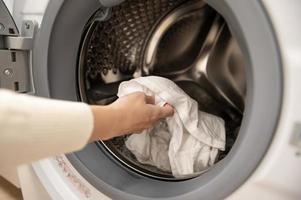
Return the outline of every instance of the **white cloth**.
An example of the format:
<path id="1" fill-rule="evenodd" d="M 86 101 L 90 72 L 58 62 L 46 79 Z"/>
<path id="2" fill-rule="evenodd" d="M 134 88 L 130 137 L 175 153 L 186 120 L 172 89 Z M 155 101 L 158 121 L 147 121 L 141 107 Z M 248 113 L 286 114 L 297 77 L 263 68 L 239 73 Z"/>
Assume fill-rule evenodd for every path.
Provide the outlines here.
<path id="1" fill-rule="evenodd" d="M 143 77 L 120 83 L 118 92 L 118 96 L 121 97 L 131 93 L 140 91 L 148 95 L 155 96 L 155 104 L 162 106 L 167 102 L 174 107 L 175 111 L 174 115 L 159 123 L 152 128 L 144 131 L 139 134 L 133 134 L 126 140 L 126 146 L 136 157 L 139 162 L 155 166 L 166 171 L 171 171 L 175 177 L 179 177 L 201 171 L 213 165 L 219 150 L 224 150 L 225 144 L 225 132 L 224 121 L 218 117 L 198 110 L 198 105 L 196 101 L 191 98 L 173 82 L 165 78 L 153 76 Z"/>

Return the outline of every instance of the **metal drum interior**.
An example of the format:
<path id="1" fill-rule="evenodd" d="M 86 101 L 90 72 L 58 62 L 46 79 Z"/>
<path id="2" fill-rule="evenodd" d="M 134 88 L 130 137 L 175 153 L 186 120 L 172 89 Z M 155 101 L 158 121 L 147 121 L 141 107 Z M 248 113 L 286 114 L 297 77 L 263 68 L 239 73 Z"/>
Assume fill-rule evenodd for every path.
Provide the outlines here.
<path id="1" fill-rule="evenodd" d="M 135 0 L 127 1 L 110 9 L 101 9 L 95 13 L 87 24 L 83 36 L 81 50 L 79 55 L 78 74 L 78 87 L 81 100 L 91 104 L 103 105 L 111 103 L 117 98 L 116 94 L 120 82 L 141 76 L 155 75 L 171 79 L 188 94 L 198 102 L 200 110 L 220 116 L 225 120 L 226 128 L 226 150 L 219 153 L 216 162 L 224 158 L 232 147 L 238 134 L 244 111 L 244 105 L 246 93 L 245 62 L 240 49 L 222 17 L 215 11 L 200 0 Z M 105 141 L 99 141 L 98 145 L 104 146 L 106 150 L 114 156 L 117 162 L 138 173 L 157 179 L 174 181 L 188 179 L 199 175 L 210 169 L 179 178 L 173 177 L 171 173 L 164 171 L 152 166 L 140 164 L 135 157 L 125 146 L 126 137 L 120 137 Z"/>

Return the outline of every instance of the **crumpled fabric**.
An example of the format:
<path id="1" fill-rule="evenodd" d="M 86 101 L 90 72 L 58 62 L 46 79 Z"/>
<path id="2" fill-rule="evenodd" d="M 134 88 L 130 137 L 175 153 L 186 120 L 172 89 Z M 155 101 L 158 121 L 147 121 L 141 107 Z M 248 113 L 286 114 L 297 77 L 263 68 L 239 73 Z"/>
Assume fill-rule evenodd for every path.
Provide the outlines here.
<path id="1" fill-rule="evenodd" d="M 136 92 L 143 92 L 148 95 L 155 96 L 155 105 L 163 106 L 167 103 L 173 106 L 175 112 L 173 116 L 161 121 L 151 128 L 143 131 L 137 134 L 133 134 L 129 136 L 125 143 L 127 148 L 134 154 L 140 163 L 155 166 L 160 169 L 165 171 L 172 172 L 173 176 L 180 177 L 202 171 L 213 165 L 217 156 L 219 150 L 224 150 L 225 146 L 225 127 L 223 119 L 208 113 L 203 112 L 198 110 L 198 104 L 195 100 L 191 98 L 180 88 L 173 82 L 165 78 L 155 76 L 141 77 L 120 83 L 117 96 L 120 97 Z"/>

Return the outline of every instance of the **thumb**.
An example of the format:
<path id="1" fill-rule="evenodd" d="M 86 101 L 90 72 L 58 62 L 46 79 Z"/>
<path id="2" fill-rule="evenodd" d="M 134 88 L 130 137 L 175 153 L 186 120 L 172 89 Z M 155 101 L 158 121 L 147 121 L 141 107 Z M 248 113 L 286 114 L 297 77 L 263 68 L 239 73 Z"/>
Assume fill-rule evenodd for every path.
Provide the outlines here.
<path id="1" fill-rule="evenodd" d="M 165 118 L 173 115 L 174 114 L 174 110 L 172 106 L 169 104 L 165 104 L 162 108 L 161 106 L 160 117 L 161 118 Z"/>

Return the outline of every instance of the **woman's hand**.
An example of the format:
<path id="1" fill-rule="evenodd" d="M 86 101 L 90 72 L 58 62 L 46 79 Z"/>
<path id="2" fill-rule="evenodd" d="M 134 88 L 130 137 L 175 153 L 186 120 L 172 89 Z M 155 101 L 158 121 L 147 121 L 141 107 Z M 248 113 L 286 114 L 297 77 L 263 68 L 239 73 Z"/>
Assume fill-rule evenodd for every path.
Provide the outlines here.
<path id="1" fill-rule="evenodd" d="M 136 133 L 151 127 L 158 121 L 169 116 L 173 115 L 173 108 L 168 104 L 163 107 L 161 107 L 154 105 L 155 102 L 154 97 L 148 96 L 141 92 L 136 92 L 120 98 L 113 103 L 107 106 L 91 106 L 94 117 L 94 129 L 90 141 L 103 140 L 111 139 L 111 138 L 135 132 Z"/>

